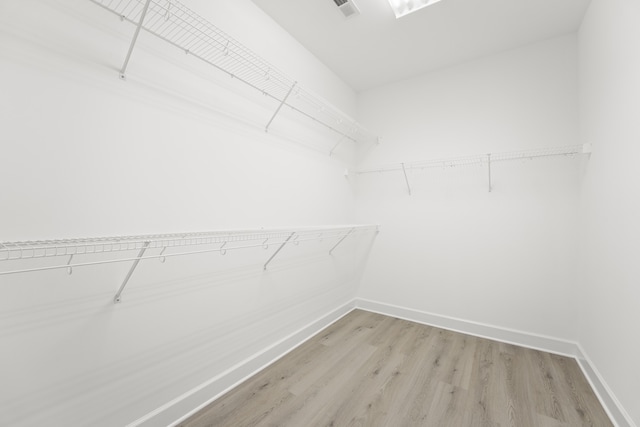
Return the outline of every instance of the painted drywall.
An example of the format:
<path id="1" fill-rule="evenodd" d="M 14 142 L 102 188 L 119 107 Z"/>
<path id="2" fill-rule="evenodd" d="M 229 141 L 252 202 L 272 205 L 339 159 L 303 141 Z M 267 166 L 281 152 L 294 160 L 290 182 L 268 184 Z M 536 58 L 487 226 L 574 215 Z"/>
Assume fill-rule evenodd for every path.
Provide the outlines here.
<path id="1" fill-rule="evenodd" d="M 408 171 L 412 195 L 409 195 L 402 171 L 357 175 L 357 220 L 383 224 L 374 248 L 358 296 L 364 299 L 454 318 L 573 341 L 577 338 L 575 280 L 577 205 L 580 167 L 585 158 L 579 157 L 496 163 L 492 167 L 492 193 L 488 192 L 487 165 Z M 578 144 L 577 38 L 571 35 L 528 46 L 362 93 L 358 105 L 361 123 L 378 126 L 383 139 L 380 145 L 364 153 L 359 168 L 365 169 L 394 163 Z"/>
<path id="2" fill-rule="evenodd" d="M 576 301 L 581 308 L 579 341 L 615 397 L 620 401 L 635 424 L 640 426 L 640 344 L 637 338 L 640 332 L 640 271 L 637 257 L 640 238 L 640 198 L 637 193 L 640 185 L 635 159 L 640 155 L 640 123 L 638 119 L 640 108 L 640 32 L 637 19 L 640 14 L 640 2 L 620 0 L 593 0 L 579 32 L 581 138 L 594 144 L 594 154 L 585 171 L 581 202 L 580 266 L 578 286 L 581 298 Z"/>
<path id="3" fill-rule="evenodd" d="M 90 2 L 50 1 L 3 2 L 3 96 L 3 142 L 11 149 L 4 157 L 3 172 L 11 178 L 4 180 L 2 196 L 7 227 L 5 240 L 82 236 L 97 233 L 106 235 L 155 232 L 162 230 L 203 230 L 215 223 L 220 227 L 343 223 L 351 214 L 351 191 L 344 177 L 344 164 L 327 156 L 338 137 L 290 119 L 294 115 L 284 109 L 267 135 L 263 129 L 278 104 L 221 73 L 148 36 L 142 37 L 130 64 L 127 83 L 114 80 L 128 46 L 133 27 Z M 322 81 L 328 72 L 319 65 L 313 79 Z M 263 30 L 271 35 L 271 20 L 264 16 Z M 227 161 L 242 152 L 242 161 Z M 284 35 L 278 27 L 273 41 Z M 339 148 L 348 151 L 349 143 Z M 261 28 L 256 20 L 252 28 Z M 342 84 L 333 89 L 340 93 Z M 12 221 L 12 214 L 22 221 Z"/>
<path id="4" fill-rule="evenodd" d="M 298 84 L 330 102 L 334 106 L 348 115 L 354 117 L 356 113 L 356 102 L 355 91 L 330 70 L 325 64 L 321 62 L 286 31 L 276 23 L 250 0 L 228 0 L 212 2 L 208 0 L 189 0 L 188 6 L 197 12 L 265 59 L 296 80 Z M 260 30 L 266 26 L 270 29 L 267 37 Z"/>
<path id="5" fill-rule="evenodd" d="M 263 128 L 277 105 L 179 51 L 142 33 L 123 83 L 117 75 L 134 27 L 88 1 L 62 0 L 14 0 L 0 2 L 0 240 L 5 241 L 197 231 L 234 228 L 342 224 L 353 221 L 353 192 L 344 175 L 350 148 L 345 143 L 332 159 L 327 155 L 337 138 L 283 110 L 267 135 Z M 284 248 L 265 273 L 261 267 L 276 247 L 168 259 L 164 264 L 153 260 L 140 262 L 118 306 L 111 302 L 130 265 L 116 264 L 73 269 L 71 277 L 63 270 L 0 277 L 1 298 L 0 307 L 0 424 L 15 426 L 113 426 L 131 423 L 345 304 L 354 297 L 367 240 L 349 239 L 330 257 L 328 251 L 335 241 L 326 239 Z M 207 15 L 242 33 L 237 37 L 270 55 L 285 46 L 292 56 L 274 55 L 282 69 L 300 71 L 299 80 L 315 84 L 347 112 L 356 102 L 350 90 L 248 1 L 208 2 Z M 241 26 L 239 16 L 227 16 L 232 4 L 247 13 Z M 21 267 L 2 262 L 4 271 Z M 206 4 L 194 2 L 193 10 Z"/>

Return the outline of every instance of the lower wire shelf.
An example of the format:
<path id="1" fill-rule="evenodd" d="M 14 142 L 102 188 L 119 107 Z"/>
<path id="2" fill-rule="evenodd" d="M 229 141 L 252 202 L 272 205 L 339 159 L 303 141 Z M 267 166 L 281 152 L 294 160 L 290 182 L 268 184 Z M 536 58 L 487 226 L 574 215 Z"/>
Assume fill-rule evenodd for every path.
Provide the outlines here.
<path id="1" fill-rule="evenodd" d="M 13 264 L 28 260 L 42 260 L 50 258 L 62 259 L 66 258 L 66 263 L 61 263 L 24 268 L 4 269 L 0 270 L 0 276 L 14 274 L 49 270 L 66 269 L 70 275 L 74 267 L 79 267 L 124 262 L 134 262 L 114 298 L 114 302 L 120 302 L 120 297 L 140 260 L 157 259 L 164 263 L 165 258 L 213 252 L 218 252 L 224 255 L 227 251 L 261 247 L 268 249 L 270 245 L 277 248 L 263 266 L 264 271 L 286 244 L 297 245 L 302 242 L 324 239 L 337 239 L 329 253 L 330 255 L 347 238 L 355 235 L 379 231 L 378 225 L 346 225 L 337 226 L 282 228 L 251 230 L 220 230 L 216 231 L 89 238 L 9 242 L 0 242 L 0 265 Z M 84 255 L 104 254 L 105 259 L 94 261 L 77 260 Z M 132 252 L 138 251 L 134 257 Z"/>

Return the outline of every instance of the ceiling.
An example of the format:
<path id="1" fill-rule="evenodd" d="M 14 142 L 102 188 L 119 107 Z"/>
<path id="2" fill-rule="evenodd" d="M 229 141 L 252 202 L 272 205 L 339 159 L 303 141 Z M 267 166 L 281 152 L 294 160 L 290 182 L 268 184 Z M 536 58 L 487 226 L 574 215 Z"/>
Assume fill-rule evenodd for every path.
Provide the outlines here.
<path id="1" fill-rule="evenodd" d="M 387 0 L 354 0 L 362 14 L 346 19 L 333 0 L 251 0 L 355 90 L 361 91 L 392 82 L 408 78 L 433 70 L 534 42 L 574 32 L 576 32 L 591 0 L 443 0 L 397 20 Z"/>

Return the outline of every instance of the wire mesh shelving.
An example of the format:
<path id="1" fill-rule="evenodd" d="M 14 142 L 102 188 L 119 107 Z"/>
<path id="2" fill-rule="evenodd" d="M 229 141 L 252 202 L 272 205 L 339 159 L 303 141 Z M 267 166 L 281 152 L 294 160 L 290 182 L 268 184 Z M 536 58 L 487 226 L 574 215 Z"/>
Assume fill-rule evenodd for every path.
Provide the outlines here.
<path id="1" fill-rule="evenodd" d="M 245 46 L 207 20 L 176 0 L 90 0 L 117 15 L 123 20 L 136 25 L 136 31 L 120 74 L 124 80 L 127 66 L 140 31 L 143 30 L 154 35 L 190 55 L 216 68 L 278 102 L 279 106 L 265 127 L 266 131 L 282 107 L 286 106 L 313 121 L 335 132 L 348 140 L 355 142 L 377 142 L 378 138 L 353 119 L 345 114 L 317 95 L 299 85 L 292 79 Z"/>
<path id="2" fill-rule="evenodd" d="M 0 265 L 29 260 L 60 259 L 58 263 L 34 266 L 30 265 L 23 268 L 5 269 L 0 270 L 0 276 L 13 274 L 60 269 L 66 269 L 71 274 L 73 268 L 104 264 L 124 262 L 134 262 L 114 299 L 120 302 L 120 296 L 140 260 L 157 259 L 162 262 L 171 257 L 213 252 L 218 252 L 223 255 L 230 251 L 260 247 L 266 249 L 277 248 L 264 265 L 264 270 L 285 245 L 324 239 L 336 241 L 329 253 L 330 254 L 348 237 L 379 230 L 375 225 L 351 225 L 350 226 L 285 228 L 252 230 L 221 230 L 217 231 L 87 238 L 30 241 L 0 242 Z M 99 255 L 101 259 L 82 261 L 84 255 Z"/>
<path id="3" fill-rule="evenodd" d="M 487 165 L 489 192 L 492 192 L 491 171 L 491 164 L 498 162 L 533 159 L 563 156 L 571 156 L 583 154 L 590 154 L 592 149 L 591 144 L 585 144 L 581 145 L 575 145 L 541 148 L 530 150 L 507 152 L 482 154 L 427 160 L 399 163 L 389 165 L 362 169 L 355 172 L 360 175 L 378 173 L 402 171 L 409 195 L 411 195 L 411 186 L 407 175 L 407 171 L 435 168 L 443 168 L 460 167 L 478 165 Z"/>

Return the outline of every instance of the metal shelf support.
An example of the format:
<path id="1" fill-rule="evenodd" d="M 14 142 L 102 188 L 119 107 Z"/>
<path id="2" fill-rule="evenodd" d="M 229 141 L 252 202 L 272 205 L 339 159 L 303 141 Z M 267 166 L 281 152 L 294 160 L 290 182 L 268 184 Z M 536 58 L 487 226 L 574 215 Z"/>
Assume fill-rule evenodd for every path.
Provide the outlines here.
<path id="1" fill-rule="evenodd" d="M 297 83 L 295 81 L 283 99 L 280 103 L 273 115 L 267 124 L 265 128 L 265 132 L 268 132 L 268 130 L 271 124 L 281 109 L 283 105 L 285 105 L 286 102 L 295 87 Z"/>
<path id="2" fill-rule="evenodd" d="M 354 231 L 354 228 L 351 228 L 329 251 L 329 255 L 332 255 L 332 252 Z"/>
<path id="3" fill-rule="evenodd" d="M 121 295 L 137 266 L 144 254 L 150 243 L 150 241 L 146 241 L 143 246 L 140 250 L 124 280 L 114 298 L 114 303 L 118 303 L 121 302 Z"/>
<path id="4" fill-rule="evenodd" d="M 330 151 L 329 156 L 332 157 L 334 153 L 334 152 L 341 144 L 346 136 L 344 135 L 342 135 L 338 140 L 336 144 L 334 145 Z"/>
<path id="5" fill-rule="evenodd" d="M 71 254 L 67 263 L 67 272 L 70 276 L 73 272 L 73 268 L 71 265 L 74 255 L 75 254 Z"/>
<path id="6" fill-rule="evenodd" d="M 406 171 L 405 165 L 406 164 L 402 163 L 402 168 L 404 176 L 408 191 L 409 196 L 410 195 L 412 194 L 410 185 Z"/>
<path id="7" fill-rule="evenodd" d="M 146 2 L 143 9 L 138 23 L 130 45 L 129 49 L 119 75 L 121 80 L 126 80 L 126 70 L 130 59 L 134 49 L 136 43 L 146 15 L 150 4 L 151 0 L 146 0 Z"/>
<path id="8" fill-rule="evenodd" d="M 295 234 L 295 232 L 292 232 L 280 246 L 272 255 L 267 261 L 264 265 L 263 270 L 266 271 L 268 265 L 283 248 L 291 239 Z"/>

